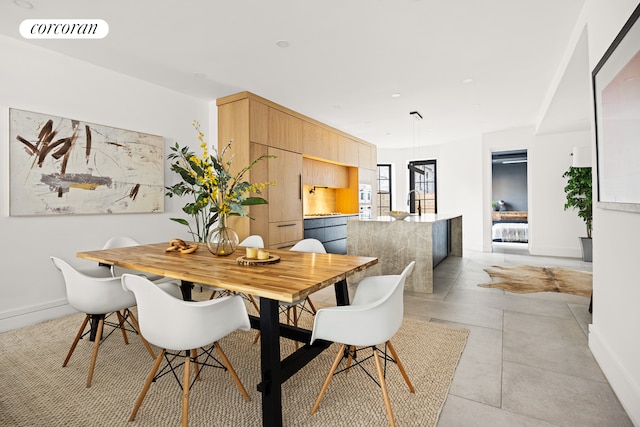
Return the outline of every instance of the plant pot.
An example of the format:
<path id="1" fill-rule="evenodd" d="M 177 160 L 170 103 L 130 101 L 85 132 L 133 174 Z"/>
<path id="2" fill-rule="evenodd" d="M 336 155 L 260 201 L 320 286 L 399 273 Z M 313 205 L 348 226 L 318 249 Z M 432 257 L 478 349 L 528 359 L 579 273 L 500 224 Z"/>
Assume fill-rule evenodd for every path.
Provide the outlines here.
<path id="1" fill-rule="evenodd" d="M 580 237 L 582 250 L 582 258 L 584 262 L 592 262 L 592 238 L 586 237 Z"/>

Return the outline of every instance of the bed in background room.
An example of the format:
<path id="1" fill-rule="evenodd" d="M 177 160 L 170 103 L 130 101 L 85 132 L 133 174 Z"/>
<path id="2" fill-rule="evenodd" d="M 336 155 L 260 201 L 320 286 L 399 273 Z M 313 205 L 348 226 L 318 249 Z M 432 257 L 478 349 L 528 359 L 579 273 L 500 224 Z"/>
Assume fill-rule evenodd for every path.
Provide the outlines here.
<path id="1" fill-rule="evenodd" d="M 496 242 L 528 242 L 528 217 L 527 212 L 515 211 L 497 211 L 493 213 L 492 240 Z"/>

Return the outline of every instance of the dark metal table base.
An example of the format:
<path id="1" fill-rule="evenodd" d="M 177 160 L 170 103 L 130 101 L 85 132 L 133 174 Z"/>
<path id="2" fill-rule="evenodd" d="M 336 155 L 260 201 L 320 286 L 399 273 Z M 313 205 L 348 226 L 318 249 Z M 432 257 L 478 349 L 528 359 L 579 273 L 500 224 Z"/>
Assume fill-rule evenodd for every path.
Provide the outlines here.
<path id="1" fill-rule="evenodd" d="M 282 427 L 282 384 L 332 344 L 323 340 L 317 340 L 313 345 L 309 344 L 312 331 L 280 323 L 279 318 L 279 301 L 266 298 L 260 298 L 260 317 L 249 316 L 252 328 L 260 330 L 261 372 L 261 383 L 257 385 L 257 390 L 262 393 L 262 426 L 277 427 Z M 283 360 L 281 360 L 280 345 L 280 336 L 304 343 L 301 347 Z M 349 305 L 348 290 L 346 280 L 341 280 L 334 285 L 337 305 Z M 181 287 L 185 301 L 192 300 L 191 292 L 194 283 L 183 281 Z"/>

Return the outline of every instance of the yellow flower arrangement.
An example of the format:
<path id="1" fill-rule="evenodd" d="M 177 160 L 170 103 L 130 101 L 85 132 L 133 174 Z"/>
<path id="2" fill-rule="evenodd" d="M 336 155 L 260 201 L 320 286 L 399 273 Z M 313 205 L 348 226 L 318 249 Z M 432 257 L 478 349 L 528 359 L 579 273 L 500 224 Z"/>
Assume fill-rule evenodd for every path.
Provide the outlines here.
<path id="1" fill-rule="evenodd" d="M 235 175 L 231 175 L 230 170 L 232 163 L 232 156 L 225 160 L 232 142 L 228 143 L 219 155 L 209 155 L 208 145 L 200 128 L 200 123 L 195 119 L 193 125 L 197 132 L 202 154 L 200 158 L 187 147 L 180 147 L 177 143 L 170 148 L 173 152 L 166 157 L 172 162 L 170 169 L 180 175 L 183 180 L 167 188 L 167 197 L 192 195 L 193 201 L 186 204 L 181 210 L 193 218 L 194 222 L 193 228 L 188 220 L 181 218 L 169 218 L 188 227 L 189 232 L 196 241 L 205 242 L 211 229 L 219 219 L 235 215 L 248 216 L 245 206 L 268 203 L 265 199 L 251 194 L 260 194 L 271 182 L 261 183 L 250 183 L 244 180 L 244 176 L 258 162 L 271 156 L 263 155 L 254 160 Z"/>

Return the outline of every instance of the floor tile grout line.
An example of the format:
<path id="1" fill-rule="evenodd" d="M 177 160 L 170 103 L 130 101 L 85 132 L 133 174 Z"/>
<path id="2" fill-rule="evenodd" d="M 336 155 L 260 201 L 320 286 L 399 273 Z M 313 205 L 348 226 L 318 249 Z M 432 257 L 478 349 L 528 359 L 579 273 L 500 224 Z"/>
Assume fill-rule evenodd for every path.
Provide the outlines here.
<path id="1" fill-rule="evenodd" d="M 503 363 L 506 362 L 510 364 L 524 367 L 528 368 L 535 369 L 569 377 L 574 378 L 585 381 L 589 381 L 600 384 L 609 384 L 605 377 L 605 380 L 601 380 L 590 378 L 588 378 L 574 374 L 569 373 L 547 368 L 543 368 L 539 366 L 531 365 L 524 363 L 506 360 L 503 359 Z"/>

